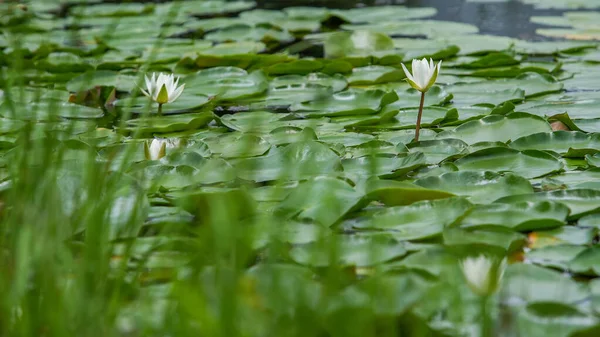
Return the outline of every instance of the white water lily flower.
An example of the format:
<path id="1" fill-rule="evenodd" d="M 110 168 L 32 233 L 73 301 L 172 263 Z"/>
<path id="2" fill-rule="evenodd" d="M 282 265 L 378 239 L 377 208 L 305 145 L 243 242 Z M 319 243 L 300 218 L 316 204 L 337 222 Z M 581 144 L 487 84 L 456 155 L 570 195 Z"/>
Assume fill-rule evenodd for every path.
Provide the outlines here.
<path id="1" fill-rule="evenodd" d="M 144 95 L 148 96 L 153 100 L 162 105 L 163 104 L 170 103 L 176 100 L 183 92 L 185 84 L 178 87 L 179 78 L 175 78 L 174 74 L 168 75 L 160 73 L 157 78 L 156 73 L 153 73 L 150 79 L 146 74 L 145 79 L 147 90 L 141 89 Z"/>
<path id="2" fill-rule="evenodd" d="M 475 294 L 482 296 L 487 296 L 493 294 L 498 288 L 506 267 L 506 259 L 499 261 L 495 259 L 481 255 L 475 258 L 471 257 L 467 258 L 461 262 L 461 268 L 468 285 Z"/>
<path id="3" fill-rule="evenodd" d="M 166 156 L 167 149 L 174 149 L 179 148 L 183 146 L 187 143 L 184 139 L 177 138 L 171 139 L 165 139 L 155 138 L 149 143 L 147 140 L 145 143 L 145 147 L 144 147 L 146 159 L 151 160 L 158 160 L 165 156 Z"/>
<path id="4" fill-rule="evenodd" d="M 435 66 L 431 58 L 428 62 L 425 58 L 421 60 L 413 59 L 412 62 L 412 75 L 403 63 L 402 66 L 408 81 L 411 86 L 415 89 L 423 93 L 428 91 L 433 85 L 436 81 L 438 75 L 440 71 L 442 61 L 438 62 Z"/>
<path id="5" fill-rule="evenodd" d="M 145 155 L 146 159 L 151 160 L 158 160 L 166 155 L 167 139 L 153 139 L 149 146 L 147 141 L 145 144 Z"/>

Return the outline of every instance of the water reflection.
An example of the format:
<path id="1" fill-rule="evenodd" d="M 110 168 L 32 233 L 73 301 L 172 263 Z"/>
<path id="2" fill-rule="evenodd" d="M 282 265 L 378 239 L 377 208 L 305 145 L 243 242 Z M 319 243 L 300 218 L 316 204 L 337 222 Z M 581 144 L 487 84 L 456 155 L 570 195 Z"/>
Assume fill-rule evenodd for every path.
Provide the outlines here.
<path id="1" fill-rule="evenodd" d="M 345 0 L 257 0 L 259 7 L 277 9 L 292 6 L 312 6 L 336 8 L 348 8 L 383 5 L 404 5 L 412 7 L 434 7 L 438 9 L 438 14 L 433 18 L 439 20 L 454 21 L 472 24 L 477 26 L 482 34 L 500 35 L 532 40 L 543 39 L 535 34 L 535 30 L 538 26 L 528 21 L 534 12 L 532 6 L 516 1 L 493 3 L 473 3 L 462 0 Z M 558 12 L 546 11 L 535 11 L 535 15 L 556 15 Z"/>

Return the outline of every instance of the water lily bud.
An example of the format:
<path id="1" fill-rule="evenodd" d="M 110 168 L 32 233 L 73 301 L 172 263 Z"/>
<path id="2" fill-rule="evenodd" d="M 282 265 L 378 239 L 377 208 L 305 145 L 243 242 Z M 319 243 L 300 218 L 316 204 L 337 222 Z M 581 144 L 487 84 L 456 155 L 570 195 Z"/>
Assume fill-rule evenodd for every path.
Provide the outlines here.
<path id="1" fill-rule="evenodd" d="M 468 285 L 475 294 L 482 296 L 488 296 L 496 292 L 499 287 L 502 278 L 506 267 L 506 259 L 502 259 L 501 261 L 482 255 L 475 258 L 471 257 L 467 258 L 461 262 L 461 268 Z"/>
<path id="2" fill-rule="evenodd" d="M 175 101 L 183 92 L 185 84 L 178 87 L 179 78 L 175 78 L 173 74 L 169 75 L 159 74 L 158 78 L 154 72 L 151 77 L 145 76 L 146 90 L 141 89 L 142 93 L 161 105 Z"/>
<path id="3" fill-rule="evenodd" d="M 158 160 L 166 155 L 167 139 L 153 139 L 149 146 L 147 140 L 145 143 L 145 155 L 146 159 L 151 160 Z"/>
<path id="4" fill-rule="evenodd" d="M 435 66 L 431 58 L 428 62 L 425 58 L 421 60 L 413 59 L 412 64 L 412 75 L 403 63 L 402 66 L 408 81 L 411 86 L 415 89 L 421 92 L 427 92 L 433 85 L 436 81 L 438 75 L 440 71 L 442 61 L 438 62 Z"/>

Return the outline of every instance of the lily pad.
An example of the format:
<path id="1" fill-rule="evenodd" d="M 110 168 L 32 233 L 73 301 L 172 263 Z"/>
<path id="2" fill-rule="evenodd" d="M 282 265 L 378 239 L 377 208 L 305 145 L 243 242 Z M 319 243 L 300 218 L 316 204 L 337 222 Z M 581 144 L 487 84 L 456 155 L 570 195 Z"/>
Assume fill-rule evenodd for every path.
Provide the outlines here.
<path id="1" fill-rule="evenodd" d="M 516 150 L 502 147 L 493 147 L 474 152 L 458 160 L 454 163 L 461 171 L 465 170 L 476 171 L 493 171 L 501 173 L 506 172 L 511 172 L 527 178 L 536 178 L 562 169 L 563 165 L 557 158 L 545 152 L 536 150 L 526 150 L 521 152 Z"/>
<path id="2" fill-rule="evenodd" d="M 432 176 L 416 180 L 415 184 L 426 188 L 445 191 L 458 195 L 468 197 L 468 199 L 474 203 L 490 203 L 502 197 L 519 194 L 533 193 L 533 189 L 528 180 L 516 175 L 510 174 L 500 174 L 488 171 L 460 171 L 445 173 L 439 176 Z"/>
<path id="3" fill-rule="evenodd" d="M 184 78 L 183 81 L 186 85 L 186 91 L 192 94 L 210 96 L 216 96 L 217 99 L 226 100 L 240 99 L 261 94 L 268 89 L 268 83 L 264 74 L 260 71 L 256 71 L 249 74 L 246 70 L 233 67 L 215 67 L 213 68 L 199 71 Z"/>
<path id="4" fill-rule="evenodd" d="M 395 92 L 389 93 L 379 90 L 360 91 L 352 90 L 348 90 L 342 92 L 336 93 L 330 97 L 315 101 L 293 105 L 291 108 L 292 111 L 302 112 L 312 117 L 327 116 L 336 116 L 353 115 L 372 114 L 376 113 L 380 108 L 396 101 L 398 97 Z"/>
<path id="5" fill-rule="evenodd" d="M 305 265 L 319 267 L 323 267 L 332 265 L 341 266 L 353 266 L 360 267 L 377 265 L 392 259 L 400 257 L 406 254 L 406 249 L 390 236 L 377 235 L 379 236 L 336 235 L 338 236 L 331 236 L 325 240 L 292 248 L 290 255 L 295 262 Z"/>
<path id="6" fill-rule="evenodd" d="M 297 179 L 306 178 L 317 175 L 339 172 L 343 171 L 340 159 L 337 154 L 328 147 L 320 143 L 312 141 L 291 144 L 278 151 L 273 152 L 263 157 L 249 158 L 239 161 L 234 164 L 240 178 L 260 182 L 281 179 Z"/>
<path id="7" fill-rule="evenodd" d="M 308 219 L 324 226 L 331 226 L 357 205 L 362 200 L 362 195 L 353 188 L 347 183 L 338 179 L 326 177 L 321 177 L 302 183 L 291 192 L 279 206 L 278 210 L 301 220 Z"/>
<path id="8" fill-rule="evenodd" d="M 401 240 L 410 240 L 430 238 L 441 234 L 444 228 L 454 223 L 468 211 L 473 205 L 464 198 L 448 198 L 439 200 L 425 201 L 421 201 L 405 206 L 401 206 L 391 207 L 373 214 L 370 218 L 353 222 L 354 228 L 369 229 L 378 229 L 393 232 L 395 238 Z"/>
<path id="9" fill-rule="evenodd" d="M 505 116 L 501 115 L 491 115 L 478 120 L 471 121 L 457 127 L 456 129 L 439 133 L 437 139 L 454 138 L 462 140 L 469 144 L 487 141 L 497 141 L 506 142 L 510 140 L 515 140 L 521 137 L 541 132 L 548 132 L 552 131 L 550 125 L 542 118 L 533 115 L 522 113 L 512 113 Z"/>
<path id="10" fill-rule="evenodd" d="M 520 150 L 532 149 L 539 150 L 548 150 L 553 151 L 567 157 L 582 157 L 588 154 L 594 154 L 600 151 L 600 134 L 587 134 L 575 131 L 556 131 L 550 132 L 534 134 L 517 139 L 508 146 Z"/>
<path id="11" fill-rule="evenodd" d="M 553 201 L 562 203 L 569 207 L 571 211 L 569 219 L 577 219 L 585 215 L 593 213 L 600 210 L 600 191 L 587 189 L 573 189 L 571 190 L 561 190 L 546 192 L 542 192 L 504 197 L 497 200 L 496 202 L 503 203 L 513 203 L 527 201 Z"/>
<path id="12" fill-rule="evenodd" d="M 561 203 L 550 201 L 538 201 L 536 202 L 525 202 L 506 204 L 497 203 L 486 205 L 481 205 L 474 208 L 461 221 L 461 227 L 476 227 L 499 226 L 507 227 L 517 231 L 526 232 L 526 231 L 539 230 L 558 227 L 565 225 L 570 209 Z"/>

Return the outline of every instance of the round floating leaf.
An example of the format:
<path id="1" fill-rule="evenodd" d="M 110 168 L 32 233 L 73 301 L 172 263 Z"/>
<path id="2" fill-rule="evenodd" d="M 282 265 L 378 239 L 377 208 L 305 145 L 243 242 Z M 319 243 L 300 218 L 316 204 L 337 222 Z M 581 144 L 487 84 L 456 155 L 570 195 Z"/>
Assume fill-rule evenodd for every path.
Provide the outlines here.
<path id="1" fill-rule="evenodd" d="M 74 92 L 79 92 L 86 91 L 98 86 L 114 87 L 120 91 L 128 92 L 134 89 L 138 78 L 135 76 L 123 74 L 115 71 L 105 70 L 95 70 L 86 72 L 70 80 L 66 85 L 67 90 Z"/>
<path id="2" fill-rule="evenodd" d="M 278 210 L 299 219 L 308 219 L 316 222 L 324 226 L 330 226 L 334 224 L 359 203 L 362 198 L 362 194 L 358 192 L 351 186 L 347 183 L 338 179 L 327 177 L 320 177 L 302 183 L 291 192 L 279 206 Z"/>
<path id="3" fill-rule="evenodd" d="M 328 239 L 314 243 L 298 246 L 291 249 L 290 255 L 293 260 L 298 263 L 317 267 L 336 266 L 352 266 L 363 267 L 377 265 L 392 259 L 400 257 L 406 254 L 406 250 L 403 245 L 389 236 L 383 235 L 373 235 L 369 236 L 355 235 L 336 235 L 335 237 L 331 236 Z"/>
<path id="4" fill-rule="evenodd" d="M 368 200 L 378 200 L 389 206 L 408 205 L 418 201 L 427 200 L 434 200 L 448 198 L 454 196 L 454 194 L 439 190 L 424 188 L 420 186 L 406 182 L 390 180 L 369 179 L 366 183 L 366 194 L 365 198 Z"/>
<path id="5" fill-rule="evenodd" d="M 530 264 L 517 263 L 508 266 L 506 270 L 500 297 L 510 302 L 517 301 L 524 301 L 527 303 L 531 303 L 543 301 L 549 301 L 568 304 L 575 303 L 584 299 L 588 296 L 588 291 L 585 285 L 580 284 L 573 280 L 567 275 L 545 268 Z"/>
<path id="6" fill-rule="evenodd" d="M 446 228 L 443 233 L 443 238 L 445 246 L 452 246 L 452 249 L 459 251 L 466 248 L 467 251 L 472 250 L 473 245 L 484 249 L 484 250 L 503 255 L 507 252 L 512 253 L 522 249 L 526 242 L 526 236 L 511 231 L 501 230 L 497 230 L 500 228 L 495 228 L 495 230 L 469 230 L 462 228 Z"/>
<path id="7" fill-rule="evenodd" d="M 401 240 L 412 240 L 429 238 L 441 234 L 444 228 L 454 223 L 468 211 L 473 205 L 464 198 L 448 198 L 439 200 L 425 201 L 420 201 L 407 206 L 399 206 L 387 208 L 384 210 L 377 212 L 367 219 L 357 221 L 353 223 L 354 228 L 375 229 L 381 229 L 393 232 L 395 238 Z"/>
<path id="8" fill-rule="evenodd" d="M 228 100 L 238 99 L 257 95 L 267 91 L 268 85 L 267 77 L 260 71 L 256 71 L 249 74 L 244 69 L 233 67 L 216 67 L 204 70 L 191 75 L 186 76 L 183 81 L 186 85 L 185 90 L 192 94 L 210 96 L 216 96 L 217 99 Z"/>
<path id="9" fill-rule="evenodd" d="M 282 105 L 312 101 L 321 99 L 325 96 L 329 97 L 334 93 L 342 90 L 346 88 L 347 82 L 344 76 L 337 74 L 331 76 L 320 73 L 312 73 L 304 76 L 300 75 L 288 75 L 276 77 L 270 82 L 268 94 L 265 100 L 269 102 L 281 102 Z"/>
<path id="10" fill-rule="evenodd" d="M 479 100 L 489 100 L 488 95 L 494 95 L 499 92 L 510 90 L 520 89 L 524 91 L 526 97 L 530 97 L 560 91 L 563 87 L 562 83 L 558 82 L 550 76 L 536 73 L 526 73 L 514 78 L 509 78 L 493 80 L 473 82 L 469 83 L 460 83 L 448 86 L 446 90 L 455 94 L 455 101 L 463 101 L 465 97 L 469 97 L 473 100 L 478 100 L 474 95 L 484 96 Z M 473 104 L 494 102 L 480 101 Z"/>
<path id="11" fill-rule="evenodd" d="M 291 144 L 280 150 L 263 157 L 249 158 L 238 161 L 234 165 L 240 178 L 260 182 L 281 179 L 299 179 L 311 177 L 319 175 L 343 171 L 339 156 L 325 145 L 312 141 Z"/>
<path id="12" fill-rule="evenodd" d="M 388 316 L 399 316 L 416 305 L 423 300 L 427 292 L 432 286 L 431 280 L 415 272 L 405 272 L 398 275 L 378 275 L 364 280 L 343 290 L 341 297 L 336 299 L 347 305 L 350 304 L 354 306 L 358 305 L 362 308 L 371 306 L 377 315 Z M 346 307 L 341 307 L 341 310 L 347 310 Z"/>
<path id="13" fill-rule="evenodd" d="M 4 99 L 0 107 L 0 116 L 12 119 L 37 121 L 52 120 L 56 120 L 62 117 L 66 118 L 85 119 L 101 118 L 105 113 L 99 108 L 94 108 L 67 102 L 63 102 L 50 99 L 40 99 L 42 100 L 31 102 L 26 102 L 27 109 L 22 109 L 14 110 L 11 103 Z"/>
<path id="14" fill-rule="evenodd" d="M 366 30 L 377 33 L 384 33 L 393 36 L 414 36 L 441 37 L 478 33 L 478 27 L 468 24 L 456 22 L 431 20 L 395 20 L 393 21 L 381 22 L 363 25 L 353 25 L 347 24 L 341 25 L 342 29 L 354 31 L 355 30 Z"/>
<path id="15" fill-rule="evenodd" d="M 457 139 L 442 139 L 440 140 L 426 140 L 408 144 L 407 147 L 412 152 L 420 152 L 424 154 L 426 159 L 426 162 L 430 164 L 437 164 L 445 160 L 454 158 L 458 156 L 465 155 L 468 153 L 468 145 L 462 141 Z"/>
<path id="16" fill-rule="evenodd" d="M 289 32 L 277 30 L 260 26 L 255 27 L 244 24 L 236 24 L 238 25 L 233 25 L 208 34 L 204 37 L 206 40 L 218 42 L 243 41 L 261 41 L 267 43 L 274 41 L 279 42 L 293 41 L 294 37 Z"/>
<path id="17" fill-rule="evenodd" d="M 455 138 L 460 139 L 470 144 L 487 141 L 497 141 L 506 142 L 510 140 L 515 140 L 521 137 L 540 132 L 548 132 L 552 131 L 550 125 L 543 118 L 528 114 L 522 113 L 512 113 L 505 116 L 501 115 L 491 115 L 478 120 L 471 121 L 464 124 L 451 131 L 444 131 L 438 134 L 437 138 Z"/>
<path id="18" fill-rule="evenodd" d="M 543 182 L 542 180 L 542 186 L 546 185 L 553 186 L 557 186 L 578 189 L 583 189 L 587 188 L 594 189 L 598 189 L 597 187 L 600 182 L 600 169 L 595 168 L 584 171 L 574 171 L 564 172 L 560 174 L 547 177 Z"/>
<path id="19" fill-rule="evenodd" d="M 458 119 L 458 111 L 453 108 L 450 109 L 442 107 L 430 106 L 432 107 L 425 107 L 422 113 L 421 126 L 426 127 L 454 121 Z M 418 115 L 419 108 L 403 108 L 387 123 L 371 126 L 364 126 L 368 129 L 374 128 L 393 129 L 415 128 Z M 389 106 L 384 109 L 389 110 L 393 109 L 393 106 Z"/>
<path id="20" fill-rule="evenodd" d="M 556 131 L 552 132 L 539 133 L 523 137 L 516 140 L 509 145 L 512 148 L 519 150 L 533 149 L 538 150 L 546 150 L 553 151 L 567 157 L 582 157 L 588 154 L 592 154 L 600 152 L 600 134 L 586 134 L 582 132 L 574 131 Z"/>
<path id="21" fill-rule="evenodd" d="M 353 85 L 362 85 L 383 83 L 400 81 L 406 77 L 403 71 L 400 69 L 388 66 L 369 65 L 371 66 L 360 67 L 354 68 L 351 75 L 347 78 L 349 83 Z"/>
<path id="22" fill-rule="evenodd" d="M 496 90 L 484 92 L 468 88 L 463 92 L 459 92 L 457 87 L 449 88 L 449 90 L 453 95 L 453 104 L 459 106 L 486 105 L 491 107 L 508 102 L 520 102 L 524 100 L 525 96 L 524 91 L 520 89 L 514 89 Z"/>
<path id="23" fill-rule="evenodd" d="M 181 96 L 174 102 L 163 105 L 162 113 L 166 115 L 187 112 L 198 109 L 210 101 L 210 97 L 203 95 L 204 96 L 195 95 L 188 93 L 184 90 Z M 143 113 L 158 114 L 158 103 L 151 101 L 147 96 L 139 96 L 135 97 L 131 97 L 115 100 L 114 105 L 123 113 L 145 114 Z"/>
<path id="24" fill-rule="evenodd" d="M 586 155 L 585 158 L 589 165 L 596 167 L 600 167 L 600 154 L 597 153 L 593 155 Z"/>
<path id="25" fill-rule="evenodd" d="M 366 143 L 370 141 L 375 140 L 374 136 L 366 134 L 349 132 L 337 132 L 335 133 L 327 133 L 320 135 L 319 140 L 325 143 L 334 144 L 341 144 L 348 147 L 355 146 Z"/>
<path id="26" fill-rule="evenodd" d="M 386 156 L 382 155 L 378 156 L 368 156 L 350 159 L 344 159 L 342 163 L 345 172 L 359 175 L 360 176 L 378 176 L 382 178 L 396 177 L 404 174 L 426 164 L 424 156 L 422 153 L 411 153 L 413 154 L 394 156 Z"/>
<path id="27" fill-rule="evenodd" d="M 600 246 L 595 246 L 586 249 L 576 256 L 568 265 L 570 270 L 575 273 L 580 274 L 594 276 L 600 276 Z"/>
<path id="28" fill-rule="evenodd" d="M 581 312 L 574 307 L 561 303 L 557 303 L 553 299 L 546 302 L 536 303 L 532 303 L 526 306 L 520 313 L 518 317 L 518 329 L 520 334 L 524 336 L 546 336 L 551 337 L 568 336 L 572 336 L 571 333 L 591 327 L 598 323 L 595 317 Z"/>
<path id="29" fill-rule="evenodd" d="M 586 247 L 568 244 L 548 246 L 531 250 L 526 253 L 524 263 L 531 263 L 546 267 L 567 271 L 569 262 L 573 259 L 580 253 L 586 249 Z"/>
<path id="30" fill-rule="evenodd" d="M 530 233 L 529 236 L 529 247 L 535 249 L 543 247 L 561 245 L 566 244 L 570 244 L 586 246 L 591 245 L 596 234 L 596 230 L 593 228 L 583 228 L 572 226 L 563 226 L 554 229 Z"/>
<path id="31" fill-rule="evenodd" d="M 487 205 L 480 205 L 472 209 L 466 217 L 461 220 L 461 227 L 501 226 L 510 228 L 517 231 L 525 231 L 540 230 L 557 227 L 564 225 L 567 217 L 570 211 L 568 207 L 561 203 L 548 201 L 538 201 L 534 202 L 522 202 L 507 204 L 496 203 Z"/>
<path id="32" fill-rule="evenodd" d="M 390 93 L 380 90 L 359 91 L 355 90 L 349 90 L 340 92 L 326 98 L 311 102 L 293 105 L 290 110 L 295 111 L 304 112 L 309 116 L 338 116 L 351 115 L 374 114 L 382 107 L 387 105 L 397 100 L 398 98 L 395 92 Z"/>
<path id="33" fill-rule="evenodd" d="M 585 215 L 596 212 L 600 209 L 600 191 L 588 189 L 574 189 L 572 190 L 560 190 L 548 192 L 540 192 L 536 193 L 511 196 L 502 198 L 496 201 L 500 203 L 508 203 L 510 204 L 527 201 L 554 201 L 562 203 L 569 207 L 571 211 L 569 219 L 577 219 Z"/>
<path id="34" fill-rule="evenodd" d="M 213 138 L 206 138 L 202 140 L 209 146 L 211 152 L 219 154 L 224 158 L 238 158 L 259 156 L 265 154 L 270 149 L 271 145 L 262 138 L 254 135 L 242 134 L 243 135 L 235 134 L 225 134 L 225 135 Z"/>
<path id="35" fill-rule="evenodd" d="M 48 57 L 37 62 L 36 65 L 38 69 L 45 70 L 54 73 L 71 73 L 84 72 L 93 69 L 93 66 L 88 63 L 78 56 L 70 53 L 62 52 L 55 52 L 48 55 Z"/>
<path id="36" fill-rule="evenodd" d="M 356 55 L 368 55 L 373 52 L 385 50 L 391 50 L 394 48 L 394 44 L 391 38 L 384 33 L 377 33 L 367 30 L 359 30 L 352 32 L 337 32 L 328 36 L 324 43 L 325 56 L 328 58 L 337 58 Z"/>
<path id="37" fill-rule="evenodd" d="M 475 203 L 489 203 L 502 197 L 519 194 L 533 193 L 533 188 L 527 179 L 511 174 L 502 175 L 497 173 L 486 171 L 460 171 L 445 173 L 439 176 L 432 176 L 417 180 L 414 184 L 427 188 L 445 191 L 458 195 L 469 197 L 469 200 Z"/>
<path id="38" fill-rule="evenodd" d="M 435 8 L 408 8 L 404 6 L 377 6 L 373 7 L 368 7 L 343 10 L 337 10 L 331 11 L 331 15 L 334 15 L 347 22 L 355 23 L 372 22 L 380 22 L 393 21 L 401 18 L 404 20 L 429 17 L 435 15 L 437 11 Z"/>
<path id="39" fill-rule="evenodd" d="M 256 210 L 256 203 L 245 189 L 232 188 L 206 187 L 199 191 L 186 191 L 172 192 L 166 197 L 172 200 L 178 205 L 187 211 L 195 215 L 200 221 L 209 223 L 212 221 L 218 221 L 223 218 L 223 214 L 227 214 L 227 219 L 234 219 L 239 220 L 254 215 Z"/>
<path id="40" fill-rule="evenodd" d="M 158 118 L 154 117 L 146 117 L 134 119 L 127 121 L 127 129 L 131 131 L 139 131 L 143 135 L 155 133 L 164 133 L 180 131 L 192 130 L 200 128 L 206 125 L 214 119 L 214 114 L 210 111 L 204 111 L 206 112 L 188 114 L 164 116 Z"/>
<path id="41" fill-rule="evenodd" d="M 466 170 L 471 171 L 492 171 L 501 173 L 506 172 L 511 172 L 526 178 L 536 178 L 562 169 L 563 165 L 557 158 L 545 152 L 536 150 L 526 150 L 521 152 L 516 150 L 502 147 L 493 147 L 474 152 L 459 159 L 454 164 L 462 171 Z"/>
<path id="42" fill-rule="evenodd" d="M 519 111 L 523 111 L 540 116 L 552 116 L 567 113 L 571 119 L 593 119 L 598 117 L 595 108 L 600 104 L 600 100 L 587 99 L 589 100 L 574 100 L 570 101 L 566 100 L 562 101 L 551 101 L 549 100 L 540 102 L 538 101 L 532 101 L 521 106 L 519 106 Z"/>

